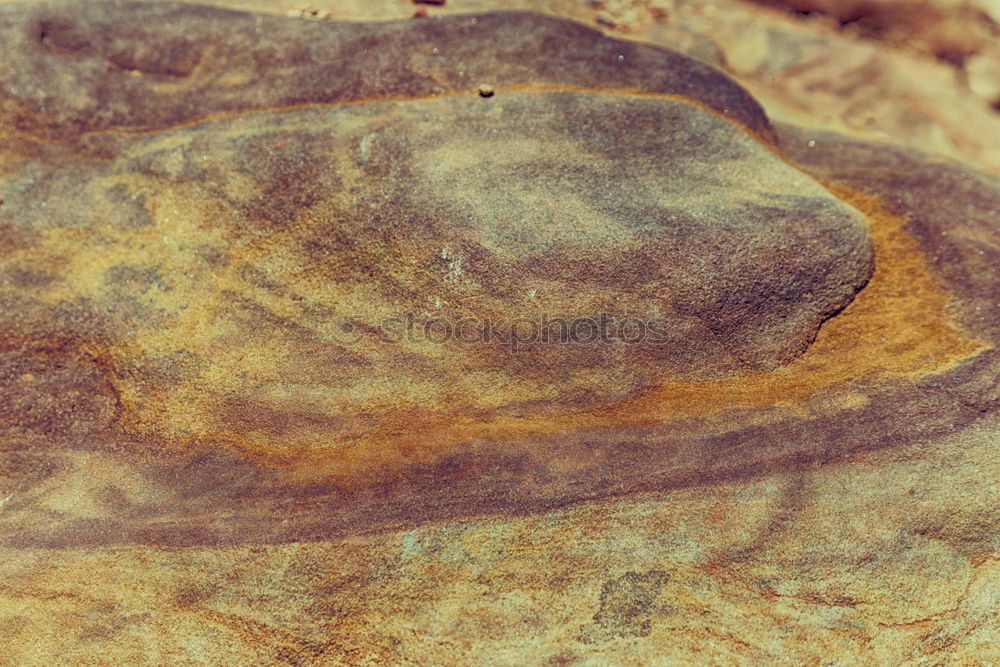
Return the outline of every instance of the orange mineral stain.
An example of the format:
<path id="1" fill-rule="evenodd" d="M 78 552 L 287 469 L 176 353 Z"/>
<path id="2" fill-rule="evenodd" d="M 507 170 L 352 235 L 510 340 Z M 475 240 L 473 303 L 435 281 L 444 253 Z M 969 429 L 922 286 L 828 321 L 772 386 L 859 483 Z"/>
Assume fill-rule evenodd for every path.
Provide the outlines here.
<path id="1" fill-rule="evenodd" d="M 798 359 L 772 372 L 750 371 L 710 381 L 693 381 L 664 376 L 643 391 L 585 406 L 563 401 L 566 392 L 558 379 L 520 377 L 516 368 L 493 369 L 472 403 L 448 393 L 448 377 L 421 384 L 407 380 L 406 360 L 376 342 L 338 352 L 322 339 L 305 349 L 295 338 L 281 338 L 301 317 L 304 297 L 322 303 L 338 276 L 379 271 L 406 287 L 430 282 L 401 250 L 388 257 L 363 246 L 348 256 L 331 256 L 324 275 L 306 273 L 288 250 L 313 233 L 305 216 L 258 239 L 242 233 L 239 217 L 189 183 L 163 189 L 137 175 L 120 175 L 117 181 L 136 191 L 149 191 L 149 209 L 163 224 L 137 229 L 125 240 L 101 247 L 100 262 L 91 254 L 71 258 L 67 280 L 49 287 L 42 297 L 55 305 L 85 293 L 100 294 L 112 267 L 135 262 L 175 267 L 173 286 L 152 285 L 141 296 L 175 319 L 169 327 L 151 327 L 109 346 L 105 353 L 116 369 L 153 352 L 175 351 L 177 360 L 193 349 L 204 363 L 177 370 L 177 384 L 134 384 L 110 373 L 123 409 L 115 427 L 140 441 L 183 450 L 223 445 L 302 480 L 333 479 L 348 484 L 413 463 L 432 461 L 472 443 L 528 443 L 582 430 L 661 424 L 684 418 L 715 418 L 729 411 L 770 409 L 794 412 L 820 392 L 862 378 L 920 375 L 943 370 L 984 348 L 959 330 L 946 316 L 949 295 L 931 272 L 916 243 L 905 231 L 905 219 L 888 213 L 876 198 L 828 183 L 830 192 L 862 212 L 869 222 L 875 253 L 875 275 L 849 306 L 822 326 L 813 344 Z M 316 368 L 340 368 L 348 380 L 365 379 L 365 366 L 351 366 L 353 356 L 401 371 L 393 386 L 375 383 L 349 395 L 323 375 L 310 376 Z M 26 261 L 97 239 L 119 239 L 117 230 L 101 227 L 95 230 L 50 229 L 36 248 L 23 254 Z M 212 266 L 208 282 L 194 276 L 201 271 L 193 240 L 226 250 L 235 260 Z M 258 341 L 252 313 L 235 318 L 234 298 L 264 307 L 280 323 L 259 328 L 271 333 Z M 248 114 L 363 103 L 358 101 L 218 113 L 176 125 L 172 129 Z M 248 285 L 240 271 L 245 266 L 269 266 L 285 290 Z M 361 281 L 360 287 L 338 287 L 336 306 L 378 302 Z M 680 96 L 631 90 L 602 92 L 685 102 L 721 117 L 717 111 Z M 362 187 L 346 156 L 341 158 L 342 188 Z M 596 91 L 562 86 L 524 86 L 511 89 L 540 93 Z M 302 214 L 331 219 L 343 211 L 343 201 Z M 736 125 L 780 156 L 766 136 Z M 234 177 L 225 185 L 240 197 L 247 185 Z M 503 307 L 503 302 L 474 304 L 486 314 Z M 130 135 L 153 134 L 161 129 L 104 131 Z M 865 396 L 839 398 L 864 403 Z"/>
<path id="2" fill-rule="evenodd" d="M 341 480 L 415 461 L 430 461 L 469 442 L 504 442 L 537 440 L 571 431 L 667 422 L 682 417 L 706 417 L 737 409 L 793 408 L 824 390 L 862 378 L 916 375 L 940 372 L 986 348 L 962 332 L 946 315 L 949 296 L 933 275 L 915 241 L 905 230 L 905 219 L 887 212 L 877 198 L 829 183 L 830 191 L 865 214 L 870 223 L 877 267 L 869 283 L 846 309 L 825 323 L 807 352 L 790 364 L 771 372 L 753 372 L 714 382 L 667 381 L 650 389 L 639 397 L 583 411 L 569 411 L 555 415 L 541 410 L 514 417 L 478 419 L 453 413 L 439 413 L 433 418 L 395 424 L 364 436 L 347 448 L 301 453 L 295 457 L 295 475 L 315 476 L 321 469 Z"/>

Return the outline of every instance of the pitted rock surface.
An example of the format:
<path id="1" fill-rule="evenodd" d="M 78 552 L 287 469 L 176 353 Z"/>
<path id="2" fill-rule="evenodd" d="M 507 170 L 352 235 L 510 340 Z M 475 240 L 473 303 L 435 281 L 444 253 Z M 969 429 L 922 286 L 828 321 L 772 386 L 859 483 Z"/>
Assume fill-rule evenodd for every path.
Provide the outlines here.
<path id="1" fill-rule="evenodd" d="M 929 155 L 769 122 L 759 104 L 721 72 L 663 49 L 615 40 L 573 22 L 516 12 L 363 24 L 297 20 L 176 4 L 89 2 L 1 5 L 0 36 L 8 55 L 0 71 L 0 553 L 7 569 L 0 585 L 0 653 L 17 663 L 479 664 L 497 658 L 523 664 L 698 662 L 991 663 L 996 646 L 998 385 L 1000 185 L 994 178 Z M 594 341 L 522 339 L 547 318 L 608 324 L 613 337 Z M 462 340 L 488 321 L 499 327 L 500 340 Z M 635 323 L 656 324 L 635 341 Z"/>

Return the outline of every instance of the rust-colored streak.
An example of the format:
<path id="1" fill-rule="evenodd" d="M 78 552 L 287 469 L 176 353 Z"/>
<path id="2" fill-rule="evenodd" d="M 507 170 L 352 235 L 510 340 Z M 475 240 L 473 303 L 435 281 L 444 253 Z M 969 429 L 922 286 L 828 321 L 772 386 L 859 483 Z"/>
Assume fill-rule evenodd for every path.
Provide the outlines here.
<path id="1" fill-rule="evenodd" d="M 584 26 L 518 12 L 355 26 L 251 16 L 183 3 L 45 3 L 0 13 L 11 65 L 0 76 L 0 479 L 0 663 L 479 664 L 496 658 L 519 664 L 709 662 L 818 664 L 824 655 L 865 663 L 932 661 L 993 664 L 1000 580 L 997 442 L 1000 431 L 999 186 L 962 169 L 865 143 L 771 126 L 759 105 L 721 72 L 664 51 L 606 38 Z M 414 312 L 423 322 L 611 315 L 668 323 L 666 342 L 528 345 L 412 341 L 386 323 Z M 819 49 L 793 36 L 769 47 L 762 68 L 791 48 Z M 660 40 L 684 37 L 656 20 Z"/>
<path id="2" fill-rule="evenodd" d="M 292 463 L 289 470 L 297 478 L 332 476 L 342 483 L 364 480 L 369 474 L 420 461 L 430 461 L 469 442 L 511 442 L 543 439 L 577 429 L 601 429 L 646 424 L 660 424 L 680 417 L 705 417 L 736 409 L 791 408 L 825 389 L 854 380 L 883 376 L 922 375 L 942 371 L 986 348 L 962 332 L 947 318 L 948 293 L 934 277 L 916 243 L 904 230 L 905 219 L 888 213 L 876 198 L 832 184 L 828 189 L 863 212 L 870 221 L 876 256 L 876 271 L 867 286 L 844 311 L 827 321 L 807 352 L 787 366 L 770 373 L 753 372 L 714 382 L 668 381 L 635 398 L 582 411 L 567 411 L 553 415 L 549 409 L 527 411 L 520 416 L 482 419 L 456 413 L 438 413 L 432 418 L 403 420 L 366 435 L 346 448 L 307 452 L 277 459 Z M 265 447 L 257 450 L 265 460 L 275 461 Z"/>
<path id="3" fill-rule="evenodd" d="M 579 431 L 662 424 L 681 418 L 724 416 L 730 410 L 771 408 L 790 410 L 825 389 L 861 378 L 929 373 L 942 370 L 984 348 L 963 334 L 947 318 L 948 294 L 936 281 L 913 239 L 906 234 L 903 218 L 889 214 L 877 199 L 831 184 L 829 190 L 867 216 L 874 242 L 876 270 L 868 285 L 845 310 L 825 323 L 811 347 L 797 360 L 772 372 L 749 371 L 711 381 L 690 381 L 665 376 L 642 392 L 619 401 L 575 406 L 565 398 L 557 380 L 544 378 L 528 407 L 515 407 L 526 400 L 516 369 L 504 369 L 501 382 L 482 388 L 482 408 L 452 407 L 447 396 L 420 396 L 421 387 L 400 380 L 398 392 L 351 400 L 341 416 L 324 413 L 323 382 L 303 383 L 312 394 L 288 399 L 269 353 L 294 358 L 307 349 L 316 353 L 325 343 L 295 324 L 296 309 L 288 307 L 285 320 L 271 322 L 263 338 L 249 319 L 228 330 L 214 323 L 228 306 L 226 292 L 199 292 L 194 286 L 162 292 L 154 303 L 172 313 L 190 308 L 177 325 L 163 330 L 153 328 L 114 343 L 108 352 L 117 368 L 150 352 L 190 345 L 210 362 L 198 375 L 172 378 L 171 382 L 119 383 L 122 414 L 117 427 L 135 441 L 186 449 L 225 444 L 264 465 L 272 466 L 303 482 L 334 481 L 342 485 L 362 485 L 412 464 L 435 461 L 472 443 L 536 442 Z M 151 205 L 158 217 L 168 216 L 174 238 L 202 238 L 242 257 L 267 257 L 268 249 L 241 238 L 219 202 L 198 208 L 205 195 L 184 184 Z M 161 247 L 182 262 L 193 261 L 154 225 L 133 234 L 132 243 L 107 248 L 100 262 L 77 260 L 73 284 L 54 287 L 44 297 L 51 302 L 66 301 L 82 291 L 101 292 L 106 272 L 116 264 L 136 261 L 135 249 Z M 561 86 L 526 86 L 510 89 L 536 92 L 609 93 L 682 102 L 723 118 L 718 112 L 690 98 L 632 90 L 610 91 Z M 310 104 L 212 115 L 171 127 L 177 129 L 246 115 L 379 101 L 359 100 L 325 105 Z M 47 230 L 43 253 L 91 235 L 74 229 Z M 219 286 L 238 291 L 247 289 L 235 264 L 211 268 Z M 353 351 L 326 352 L 324 358 L 341 366 L 347 379 L 366 375 L 364 364 L 352 366 Z M 310 233 L 293 225 L 271 231 L 265 239 L 279 250 L 294 245 L 297 233 Z M 312 277 L 294 268 L 285 273 L 295 286 L 315 291 L 325 289 Z M 291 380 L 309 370 L 304 362 L 284 379 Z M 385 365 L 410 363 L 405 359 L 377 357 Z M 726 118 L 778 154 L 762 137 Z M 128 135 L 163 131 L 110 130 L 106 132 Z M 179 265 L 175 279 L 184 285 L 187 269 Z M 503 99 L 504 88 L 492 99 L 479 101 L 486 106 Z M 402 271 L 421 272 L 421 268 L 402 261 Z M 259 297 L 277 303 L 278 298 L 264 289 Z M 445 94 L 476 96 L 475 89 Z M 279 396 L 270 405 L 264 389 Z M 256 411 L 252 418 L 240 419 L 240 412 Z M 240 396 L 254 396 L 254 402 L 242 403 Z M 206 222 L 204 218 L 223 220 L 223 224 Z"/>

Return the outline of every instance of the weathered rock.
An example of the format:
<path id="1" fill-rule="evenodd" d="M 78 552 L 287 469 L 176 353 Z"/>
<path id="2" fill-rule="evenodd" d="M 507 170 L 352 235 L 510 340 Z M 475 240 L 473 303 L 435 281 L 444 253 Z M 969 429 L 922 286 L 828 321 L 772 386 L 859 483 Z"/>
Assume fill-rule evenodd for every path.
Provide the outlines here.
<path id="1" fill-rule="evenodd" d="M 992 138 L 1000 133 L 1000 114 L 994 108 L 994 73 L 1000 62 L 995 45 L 1000 34 L 995 0 L 877 0 L 862 2 L 780 0 L 764 2 L 737 0 L 465 0 L 433 8 L 433 14 L 518 9 L 569 17 L 631 39 L 657 44 L 721 68 L 763 103 L 772 119 L 844 133 L 946 155 L 994 173 L 1000 173 L 1000 152 Z M 292 0 L 216 0 L 221 6 L 284 14 L 291 9 L 296 16 L 345 20 L 384 20 L 411 16 L 412 6 L 389 0 L 315 0 L 307 4 Z M 765 5 L 777 5 L 798 10 L 790 11 Z"/>
<path id="2" fill-rule="evenodd" d="M 251 118 L 223 120 L 105 145 L 123 157 L 102 160 L 93 153 L 100 139 L 44 152 L 18 166 L 23 175 L 2 191 L 8 224 L 31 231 L 111 227 L 115 234 L 97 242 L 102 255 L 123 259 L 106 267 L 100 286 L 103 306 L 122 315 L 117 327 L 189 327 L 148 290 L 167 273 L 163 244 L 140 246 L 146 237 L 178 238 L 177 266 L 191 261 L 194 240 L 237 271 L 236 284 L 203 261 L 185 281 L 193 298 L 213 294 L 221 313 L 270 308 L 245 294 L 249 287 L 280 295 L 299 311 L 312 310 L 389 339 L 385 321 L 417 312 L 420 326 L 441 317 L 449 327 L 464 318 L 480 323 L 502 314 L 505 322 L 537 321 L 541 312 L 573 322 L 609 316 L 611 338 L 621 322 L 659 320 L 647 343 L 618 351 L 646 355 L 664 372 L 687 375 L 784 364 L 805 350 L 822 320 L 845 306 L 871 275 L 871 247 L 863 217 L 731 124 L 685 102 L 620 94 L 508 91 L 489 103 L 474 96 L 339 108 L 255 113 Z M 573 335 L 585 344 L 549 346 L 570 367 L 629 362 L 600 360 L 583 329 Z M 469 367 L 515 362 L 480 359 L 452 340 L 446 347 Z M 34 262 L 31 252 L 10 255 L 7 273 L 21 276 Z M 43 301 L 47 290 L 69 287 L 56 281 L 17 290 Z M 448 373 L 456 356 L 433 362 L 435 378 Z M 209 236 L 183 238 L 190 226 L 203 230 Z M 392 359 L 380 373 L 399 375 Z"/>
<path id="3" fill-rule="evenodd" d="M 105 129 L 157 129 L 222 113 L 314 103 L 357 102 L 388 98 L 411 98 L 476 88 L 482 80 L 503 88 L 552 85 L 627 89 L 688 96 L 766 136 L 770 136 L 766 116 L 747 93 L 713 68 L 664 50 L 640 44 L 601 38 L 595 30 L 544 16 L 517 12 L 436 21 L 359 24 L 299 21 L 175 3 L 120 3 L 113 7 L 99 1 L 0 6 L 0 21 L 11 51 L 23 64 L 5 70 L 0 82 L 8 92 L 0 109 L 5 125 L 46 137 L 62 137 Z"/>
<path id="4" fill-rule="evenodd" d="M 469 664 L 499 655 L 518 663 L 813 660 L 897 662 L 947 654 L 959 662 L 988 662 L 997 629 L 990 596 L 997 575 L 997 409 L 1000 184 L 992 177 L 909 151 L 771 123 L 751 97 L 717 71 L 661 49 L 611 40 L 571 22 L 512 13 L 359 25 L 280 19 L 180 5 L 98 4 L 2 6 L 0 28 L 16 64 L 0 74 L 0 400 L 0 553 L 10 572 L 0 590 L 0 625 L 15 662 L 91 661 L 107 654 L 119 662 L 245 661 Z M 598 340 L 542 340 L 545 317 L 610 326 Z M 636 322 L 655 323 L 641 342 L 633 339 Z M 500 338 L 482 341 L 486 321 Z"/>
<path id="5" fill-rule="evenodd" d="M 863 218 L 809 177 L 784 163 L 747 131 L 695 104 L 718 98 L 718 74 L 674 55 L 618 45 L 587 31 L 564 38 L 564 49 L 595 53 L 582 44 L 608 44 L 612 66 L 635 78 L 662 76 L 657 52 L 697 98 L 688 100 L 617 91 L 511 88 L 486 101 L 472 93 L 423 99 L 408 68 L 377 74 L 382 98 L 416 96 L 414 100 L 343 104 L 353 87 L 312 108 L 284 108 L 291 93 L 266 87 L 267 71 L 245 97 L 265 106 L 215 120 L 210 115 L 235 103 L 230 96 L 205 97 L 203 109 L 189 101 L 134 128 L 137 119 L 167 108 L 145 100 L 122 110 L 124 128 L 102 118 L 53 144 L 24 133 L 12 140 L 5 215 L 18 234 L 46 232 L 52 244 L 36 243 L 8 257 L 7 274 L 24 275 L 85 228 L 96 255 L 74 253 L 60 278 L 15 288 L 8 298 L 22 300 L 5 326 L 29 341 L 58 336 L 132 343 L 219 373 L 220 360 L 252 354 L 268 339 L 283 367 L 296 370 L 307 358 L 312 369 L 296 384 L 316 397 L 314 418 L 296 418 L 280 432 L 305 445 L 322 423 L 334 440 L 357 434 L 358 419 L 408 385 L 429 393 L 413 407 L 435 409 L 444 378 L 462 387 L 471 372 L 505 376 L 514 386 L 478 400 L 472 383 L 470 407 L 497 408 L 538 399 L 572 403 L 585 390 L 587 403 L 630 393 L 664 377 L 711 378 L 749 367 L 771 369 L 801 355 L 823 320 L 847 305 L 871 274 L 871 245 Z M 47 54 L 41 58 L 52 70 L 20 90 L 49 90 L 52 123 L 30 116 L 49 138 L 82 121 L 61 116 L 77 99 L 96 106 L 105 97 L 58 91 L 59 66 L 74 74 L 83 67 L 76 58 Z M 255 430 L 259 393 L 226 382 L 209 413 L 228 433 Z M 176 34 L 188 34 L 187 21 L 227 21 L 223 44 L 252 42 L 252 16 L 173 7 Z M 504 44 L 507 32 L 532 26 L 539 38 L 556 29 L 551 20 L 506 14 L 480 17 L 474 28 L 486 43 Z M 108 33 L 165 13 L 166 8 L 141 4 L 107 25 L 91 16 L 98 39 L 84 38 L 87 23 L 63 27 L 89 44 L 114 44 Z M 445 52 L 454 44 L 467 50 L 468 17 L 435 21 Z M 48 325 L 52 302 L 82 303 L 80 326 Z M 390 45 L 417 40 L 404 24 L 366 26 Z M 155 77 L 131 79 L 102 63 L 97 81 L 156 88 Z M 355 28 L 277 21 L 286 30 L 304 26 L 303 41 L 325 28 L 333 41 Z M 369 63 L 347 60 L 331 82 L 360 80 Z M 287 79 L 320 88 L 308 63 Z M 299 399 L 269 404 L 278 413 L 301 412 Z M 750 103 L 729 113 L 753 122 L 760 110 Z M 504 65 L 519 73 L 536 58 L 530 53 Z M 589 386 L 594 372 L 618 378 L 602 389 Z M 243 60 L 255 48 L 216 47 Z M 146 126 L 153 121 L 181 124 L 153 132 Z M 523 381 L 563 389 L 524 390 Z M 453 336 L 461 322 L 474 343 Z M 82 62 L 92 65 L 96 57 L 83 48 Z M 734 100 L 743 93 L 725 82 Z M 488 77 L 511 86 L 505 75 Z"/>

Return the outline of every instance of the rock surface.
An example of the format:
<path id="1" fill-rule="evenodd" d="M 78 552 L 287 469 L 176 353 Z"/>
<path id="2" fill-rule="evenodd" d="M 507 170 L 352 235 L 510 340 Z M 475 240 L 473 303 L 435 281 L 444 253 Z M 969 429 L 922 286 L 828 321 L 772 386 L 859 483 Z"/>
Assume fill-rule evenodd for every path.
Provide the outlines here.
<path id="1" fill-rule="evenodd" d="M 995 178 L 910 150 L 770 122 L 754 99 L 716 70 L 663 49 L 609 39 L 576 23 L 515 12 L 359 25 L 268 17 L 184 5 L 78 3 L 0 5 L 0 34 L 16 49 L 0 79 L 0 549 L 8 573 L 0 587 L 3 652 L 16 664 L 89 663 L 470 664 L 855 662 L 988 664 L 997 658 L 998 517 L 1000 184 Z M 597 341 L 539 339 L 551 317 L 609 325 Z M 499 339 L 481 340 L 483 322 L 495 323 Z"/>
<path id="2" fill-rule="evenodd" d="M 867 0 L 863 3 L 819 0 L 553 0 L 452 0 L 429 9 L 431 19 L 444 14 L 517 9 L 573 18 L 630 40 L 654 43 L 721 68 L 767 106 L 770 117 L 806 126 L 838 131 L 950 156 L 994 173 L 1000 173 L 1000 149 L 992 138 L 1000 133 L 1000 115 L 994 73 L 1000 66 L 1000 11 L 994 0 Z M 407 0 L 217 0 L 218 4 L 234 8 L 291 15 L 305 21 L 398 19 L 413 16 L 413 4 Z"/>
<path id="3" fill-rule="evenodd" d="M 714 69 L 661 49 L 602 38 L 586 27 L 526 13 L 458 20 L 359 25 L 308 22 L 172 3 L 109 3 L 84 1 L 44 5 L 6 5 L 0 17 L 11 49 L 16 50 L 18 67 L 7 67 L 0 82 L 8 92 L 1 110 L 6 125 L 43 137 L 59 138 L 108 129 L 141 130 L 194 121 L 219 113 L 315 103 L 358 102 L 390 98 L 412 98 L 474 88 L 487 77 L 495 87 L 535 86 L 604 87 L 687 96 L 767 137 L 768 120 L 754 100 L 742 89 Z M 551 50 L 558 43 L 557 59 Z"/>

